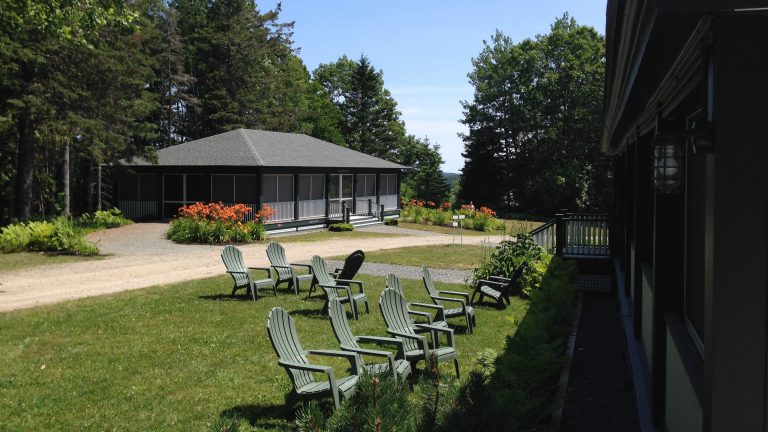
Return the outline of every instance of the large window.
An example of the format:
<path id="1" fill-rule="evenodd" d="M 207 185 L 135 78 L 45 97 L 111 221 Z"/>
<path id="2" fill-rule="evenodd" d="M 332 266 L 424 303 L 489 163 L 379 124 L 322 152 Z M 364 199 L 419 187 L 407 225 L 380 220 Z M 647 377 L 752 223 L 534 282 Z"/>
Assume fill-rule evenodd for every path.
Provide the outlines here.
<path id="1" fill-rule="evenodd" d="M 294 200 L 293 183 L 293 175 L 264 175 L 263 180 L 263 195 L 265 203 L 280 202 L 288 202 Z"/>
<path id="2" fill-rule="evenodd" d="M 361 175 L 357 175 L 356 196 L 360 197 L 364 196 L 368 197 L 376 195 L 376 174 L 363 174 Z"/>
<path id="3" fill-rule="evenodd" d="M 299 176 L 299 183 L 298 198 L 300 201 L 315 200 L 321 200 L 325 199 L 325 176 L 321 174 L 308 174 Z"/>
<path id="4" fill-rule="evenodd" d="M 185 200 L 187 203 L 202 202 L 206 203 L 211 201 L 211 194 L 210 175 L 204 174 L 185 174 L 186 181 Z"/>
<path id="5" fill-rule="evenodd" d="M 233 203 L 235 200 L 235 176 L 231 175 L 212 175 L 212 202 Z"/>
<path id="6" fill-rule="evenodd" d="M 253 204 L 258 203 L 258 184 L 256 175 L 212 175 L 212 202 L 234 203 Z"/>
<path id="7" fill-rule="evenodd" d="M 182 174 L 167 174 L 163 176 L 163 197 L 164 201 L 178 202 L 183 203 L 184 201 L 184 179 Z"/>
<path id="8" fill-rule="evenodd" d="M 158 201 L 160 197 L 161 186 L 160 181 L 160 176 L 157 174 L 141 174 L 139 177 L 139 200 L 146 201 Z"/>
<path id="9" fill-rule="evenodd" d="M 388 174 L 386 175 L 381 175 L 380 178 L 381 178 L 380 193 L 382 195 L 397 195 L 397 175 L 393 174 Z"/>
<path id="10" fill-rule="evenodd" d="M 120 176 L 119 183 L 119 192 L 121 200 L 139 200 L 139 176 L 130 174 Z"/>

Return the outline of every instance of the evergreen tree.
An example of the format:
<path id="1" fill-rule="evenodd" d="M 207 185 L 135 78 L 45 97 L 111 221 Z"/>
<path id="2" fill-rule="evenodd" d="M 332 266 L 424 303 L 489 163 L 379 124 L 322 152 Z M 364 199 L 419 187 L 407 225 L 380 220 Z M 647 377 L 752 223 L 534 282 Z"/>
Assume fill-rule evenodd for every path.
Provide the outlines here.
<path id="1" fill-rule="evenodd" d="M 439 152 L 440 146 L 437 144 L 431 145 L 428 138 L 419 139 L 412 135 L 408 135 L 400 146 L 400 162 L 412 168 L 405 174 L 404 182 L 419 198 L 439 204 L 450 199 L 451 189 L 440 168 L 443 160 Z"/>

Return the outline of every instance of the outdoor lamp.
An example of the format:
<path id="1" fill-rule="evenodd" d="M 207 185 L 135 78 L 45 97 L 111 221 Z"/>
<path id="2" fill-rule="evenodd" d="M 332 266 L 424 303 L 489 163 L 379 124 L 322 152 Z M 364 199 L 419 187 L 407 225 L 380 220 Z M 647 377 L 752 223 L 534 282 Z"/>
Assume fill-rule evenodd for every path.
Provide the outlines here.
<path id="1" fill-rule="evenodd" d="M 657 191 L 664 193 L 671 193 L 678 192 L 682 184 L 683 174 L 683 170 L 682 149 L 680 143 L 674 135 L 656 134 L 654 138 L 654 154 L 653 173 L 654 183 Z"/>

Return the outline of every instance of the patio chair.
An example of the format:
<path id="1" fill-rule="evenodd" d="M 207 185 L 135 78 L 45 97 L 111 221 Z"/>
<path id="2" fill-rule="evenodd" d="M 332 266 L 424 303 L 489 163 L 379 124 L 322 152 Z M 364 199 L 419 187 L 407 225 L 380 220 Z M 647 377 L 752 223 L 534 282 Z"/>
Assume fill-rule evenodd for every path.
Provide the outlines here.
<path id="1" fill-rule="evenodd" d="M 339 399 L 348 399 L 354 394 L 360 372 L 360 359 L 358 354 L 347 351 L 321 350 L 304 350 L 301 345 L 296 331 L 295 322 L 288 312 L 279 307 L 275 307 L 270 310 L 267 322 L 267 331 L 272 345 L 278 357 L 278 364 L 284 368 L 290 377 L 293 387 L 286 400 L 287 405 L 291 408 L 296 400 L 316 399 L 332 396 L 336 410 L 340 405 Z M 309 354 L 315 355 L 345 358 L 349 360 L 353 374 L 337 380 L 332 367 L 312 364 L 306 359 Z M 326 373 L 327 381 L 316 381 L 312 373 Z"/>
<path id="2" fill-rule="evenodd" d="M 433 359 L 436 363 L 436 367 L 441 362 L 453 359 L 457 377 L 460 377 L 458 358 L 454 343 L 454 335 L 452 329 L 424 324 L 414 324 L 408 312 L 405 300 L 399 292 L 388 288 L 383 291 L 380 297 L 379 304 L 383 317 L 387 326 L 387 332 L 403 341 L 406 360 L 411 363 L 411 367 L 415 368 L 416 363 L 421 360 Z M 433 348 L 428 346 L 426 337 L 416 333 L 416 327 L 428 329 L 432 335 Z M 437 347 L 440 333 L 446 334 L 447 344 L 443 347 Z"/>
<path id="3" fill-rule="evenodd" d="M 519 288 L 519 280 L 523 273 L 527 267 L 527 263 L 523 262 L 514 271 L 511 278 L 507 278 L 499 276 L 490 276 L 488 280 L 479 280 L 476 285 L 472 295 L 473 302 L 476 295 L 479 295 L 478 302 L 482 302 L 485 296 L 493 298 L 497 303 L 498 309 L 505 309 L 510 303 L 510 295 L 511 291 Z"/>
<path id="4" fill-rule="evenodd" d="M 246 294 L 250 294 L 255 302 L 258 294 L 258 290 L 262 288 L 271 288 L 275 296 L 276 292 L 275 284 L 272 278 L 272 270 L 268 267 L 264 268 L 260 267 L 246 267 L 240 250 L 231 245 L 226 245 L 221 254 L 226 270 L 232 277 L 234 281 L 234 285 L 232 291 L 233 296 L 237 290 L 242 288 L 246 289 Z M 268 279 L 254 280 L 249 270 L 262 270 L 267 272 Z"/>
<path id="5" fill-rule="evenodd" d="M 474 310 L 469 294 L 464 292 L 455 291 L 437 290 L 434 286 L 429 269 L 423 265 L 422 270 L 423 282 L 426 289 L 434 304 L 445 307 L 445 303 L 452 303 L 458 305 L 458 307 L 444 309 L 444 316 L 446 319 L 456 317 L 462 317 L 466 320 L 468 333 L 472 334 L 476 322 Z"/>
<path id="6" fill-rule="evenodd" d="M 356 250 L 346 258 L 342 268 L 337 268 L 332 272 L 330 274 L 334 279 L 351 280 L 356 276 L 365 259 L 365 255 L 363 251 L 359 250 Z M 310 290 L 309 296 L 310 298 L 315 288 L 314 283 Z M 339 285 L 348 286 L 348 284 L 340 281 Z"/>
<path id="7" fill-rule="evenodd" d="M 339 342 L 342 350 L 353 352 L 361 355 L 361 365 L 367 372 L 375 374 L 392 373 L 395 379 L 404 381 L 411 373 L 411 367 L 409 362 L 405 360 L 404 344 L 400 339 L 394 338 L 370 336 L 353 336 L 344 308 L 337 298 L 329 301 L 329 314 L 334 334 Z M 362 343 L 375 343 L 381 345 L 393 345 L 397 347 L 397 354 L 387 351 L 375 350 L 363 348 L 358 344 Z M 362 357 L 364 355 L 386 358 L 386 363 L 365 364 Z"/>
<path id="8" fill-rule="evenodd" d="M 426 318 L 427 324 L 445 327 L 449 327 L 445 321 L 444 312 L 444 307 L 430 303 L 407 302 L 408 314 L 414 317 L 421 317 Z M 388 273 L 386 280 L 386 288 L 393 289 L 401 294 L 405 299 L 405 294 L 402 286 L 399 277 L 392 273 Z M 435 316 L 428 312 L 412 309 L 412 306 L 421 308 L 430 309 L 435 311 Z"/>
<path id="9" fill-rule="evenodd" d="M 323 307 L 324 312 L 328 311 L 329 300 L 337 299 L 342 303 L 350 303 L 353 315 L 356 320 L 358 319 L 358 303 L 365 303 L 366 314 L 370 312 L 362 281 L 353 280 L 335 279 L 329 275 L 325 261 L 317 255 L 312 257 L 312 269 L 313 273 L 317 279 L 317 284 L 322 288 L 326 295 L 326 298 Z M 359 293 L 354 294 L 351 284 L 359 286 Z M 343 291 L 347 295 L 340 295 L 338 291 Z M 344 282 L 347 285 L 339 285 Z"/>
<path id="10" fill-rule="evenodd" d="M 289 264 L 286 258 L 284 248 L 278 243 L 274 242 L 270 242 L 267 246 L 266 252 L 272 268 L 275 269 L 277 276 L 276 286 L 287 281 L 287 288 L 293 287 L 295 294 L 299 293 L 299 286 L 301 281 L 310 280 L 310 292 L 315 280 L 312 271 L 311 266 L 307 264 L 291 263 Z M 303 267 L 309 269 L 309 274 L 297 274 L 295 267 Z"/>

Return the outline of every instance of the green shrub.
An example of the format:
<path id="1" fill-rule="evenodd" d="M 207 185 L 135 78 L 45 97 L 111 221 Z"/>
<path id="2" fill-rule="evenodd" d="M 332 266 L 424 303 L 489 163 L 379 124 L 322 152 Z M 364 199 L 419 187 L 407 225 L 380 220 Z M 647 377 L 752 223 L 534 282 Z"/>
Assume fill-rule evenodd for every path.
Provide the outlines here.
<path id="1" fill-rule="evenodd" d="M 493 231 L 506 231 L 506 222 L 492 216 L 495 214 L 492 210 L 485 208 L 480 208 L 485 211 L 473 210 L 464 208 L 454 212 L 445 208 L 433 208 L 423 207 L 423 205 L 411 204 L 402 208 L 400 217 L 403 221 L 412 223 L 442 226 L 450 226 L 455 213 L 466 216 L 462 223 L 465 229 L 490 232 Z"/>
<path id="2" fill-rule="evenodd" d="M 329 227 L 329 231 L 336 232 L 341 232 L 352 231 L 354 230 L 354 226 L 350 224 L 344 223 L 338 223 L 336 224 L 331 224 Z"/>
<path id="3" fill-rule="evenodd" d="M 445 430 L 544 430 L 548 428 L 549 407 L 554 396 L 564 356 L 565 343 L 574 316 L 576 267 L 574 262 L 553 258 L 541 281 L 541 288 L 531 292 L 529 309 L 514 335 L 507 338 L 504 351 L 494 361 L 494 371 L 487 375 L 474 370 L 459 392 L 458 403 L 445 423 Z"/>
<path id="4" fill-rule="evenodd" d="M 398 226 L 399 220 L 396 218 L 388 218 L 390 219 L 385 219 L 384 224 L 388 226 Z"/>
<path id="5" fill-rule="evenodd" d="M 247 223 L 214 221 L 182 217 L 172 220 L 166 233 L 168 239 L 178 243 L 188 243 L 219 244 L 233 242 L 243 243 L 255 240 L 257 241 L 266 239 L 266 231 L 264 227 L 260 222 L 252 221 Z"/>
<path id="6" fill-rule="evenodd" d="M 113 208 L 108 210 L 98 210 L 92 214 L 86 213 L 82 215 L 78 218 L 78 223 L 84 228 L 114 228 L 134 223 L 129 219 L 125 218 L 122 213 L 118 208 Z"/>
<path id="7" fill-rule="evenodd" d="M 69 218 L 59 217 L 49 221 L 33 221 L 5 226 L 0 233 L 0 250 L 4 253 L 27 251 L 54 252 L 77 255 L 96 255 L 99 251 L 96 245 L 84 239 L 83 234 Z"/>
<path id="8" fill-rule="evenodd" d="M 515 240 L 503 240 L 492 254 L 482 259 L 479 266 L 473 270 L 473 283 L 480 279 L 487 279 L 492 275 L 507 277 L 511 277 L 515 269 L 523 263 L 528 265 L 519 282 L 522 293 L 527 296 L 535 289 L 540 286 L 541 278 L 548 267 L 551 256 L 545 253 L 543 249 L 536 244 L 531 236 L 527 234 L 519 234 Z"/>

